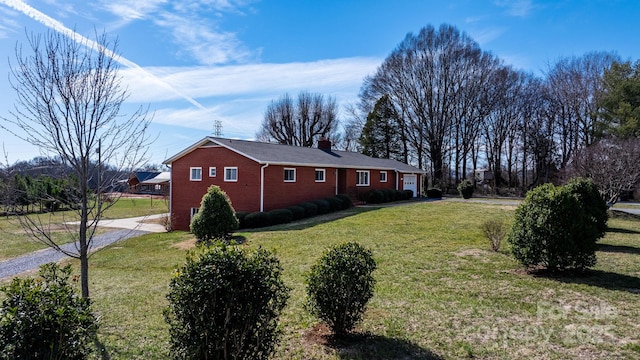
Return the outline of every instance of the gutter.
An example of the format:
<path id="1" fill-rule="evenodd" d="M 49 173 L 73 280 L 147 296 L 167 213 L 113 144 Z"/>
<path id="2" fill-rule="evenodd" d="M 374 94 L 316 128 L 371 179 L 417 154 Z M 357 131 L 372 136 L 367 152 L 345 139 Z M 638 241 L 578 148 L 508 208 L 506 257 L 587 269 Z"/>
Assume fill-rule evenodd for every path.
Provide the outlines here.
<path id="1" fill-rule="evenodd" d="M 270 165 L 268 162 L 262 166 L 261 169 L 260 188 L 260 212 L 264 212 L 264 173 L 265 169 Z"/>

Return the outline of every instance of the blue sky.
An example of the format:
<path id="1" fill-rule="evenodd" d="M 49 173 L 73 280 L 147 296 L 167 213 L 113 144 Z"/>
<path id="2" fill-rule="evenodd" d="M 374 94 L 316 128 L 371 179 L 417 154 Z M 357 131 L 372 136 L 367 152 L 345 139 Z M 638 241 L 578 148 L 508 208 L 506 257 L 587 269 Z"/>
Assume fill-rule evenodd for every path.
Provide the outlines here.
<path id="1" fill-rule="evenodd" d="M 514 67 L 541 74 L 560 57 L 580 56 L 589 51 L 613 51 L 624 59 L 636 60 L 640 58 L 640 20 L 640 3 L 636 0 L 623 1 L 571 0 L 546 1 L 526 0 L 322 0 L 190 0 L 178 1 L 156 0 L 115 0 L 73 1 L 47 0 L 0 0 L 0 76 L 6 80 L 0 82 L 0 116 L 8 117 L 15 96 L 8 82 L 8 59 L 15 59 L 14 49 L 17 42 L 25 42 L 25 32 L 44 32 L 48 28 L 63 32 L 73 28 L 81 36 L 91 37 L 95 28 L 117 38 L 123 61 L 121 73 L 131 95 L 122 111 L 130 114 L 137 105 L 149 105 L 154 115 L 152 134 L 158 138 L 150 149 L 150 161 L 158 163 L 212 132 L 215 119 L 222 121 L 224 137 L 253 139 L 268 103 L 286 93 L 294 96 L 303 90 L 334 96 L 340 105 L 355 103 L 363 78 L 372 73 L 409 32 L 415 33 L 428 24 L 448 23 L 467 33 L 479 43 L 482 49 L 491 52 Z M 10 163 L 40 155 L 37 151 L 0 129 L 0 138 Z"/>

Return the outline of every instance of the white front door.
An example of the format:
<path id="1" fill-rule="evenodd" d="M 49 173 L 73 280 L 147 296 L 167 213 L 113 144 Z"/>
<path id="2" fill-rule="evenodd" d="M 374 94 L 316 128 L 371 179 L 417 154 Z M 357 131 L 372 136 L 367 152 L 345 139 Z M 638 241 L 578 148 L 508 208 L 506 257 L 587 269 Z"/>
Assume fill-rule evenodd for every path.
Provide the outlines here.
<path id="1" fill-rule="evenodd" d="M 405 174 L 403 178 L 403 190 L 412 190 L 414 195 L 412 196 L 417 197 L 418 193 L 417 192 L 418 187 L 417 184 L 417 175 L 413 175 Z"/>

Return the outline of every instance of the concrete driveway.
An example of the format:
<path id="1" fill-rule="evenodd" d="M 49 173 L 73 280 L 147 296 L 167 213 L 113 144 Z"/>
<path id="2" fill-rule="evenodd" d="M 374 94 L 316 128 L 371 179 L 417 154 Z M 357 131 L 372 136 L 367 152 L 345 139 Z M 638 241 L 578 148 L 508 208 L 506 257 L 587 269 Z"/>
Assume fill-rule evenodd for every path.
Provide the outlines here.
<path id="1" fill-rule="evenodd" d="M 146 221 L 157 219 L 167 215 L 168 214 L 161 214 L 131 218 L 111 220 L 104 220 L 99 223 L 100 227 L 114 228 L 114 230 L 100 235 L 94 236 L 90 252 L 95 252 L 101 248 L 122 240 L 150 233 L 158 233 L 166 231 L 163 225 L 152 223 L 147 223 Z M 22 273 L 36 270 L 42 265 L 51 262 L 56 262 L 68 258 L 64 253 L 56 251 L 55 249 L 48 248 L 6 260 L 0 262 L 0 279 L 4 279 L 13 277 Z M 65 251 L 72 253 L 78 253 L 78 242 L 65 244 L 61 246 Z"/>

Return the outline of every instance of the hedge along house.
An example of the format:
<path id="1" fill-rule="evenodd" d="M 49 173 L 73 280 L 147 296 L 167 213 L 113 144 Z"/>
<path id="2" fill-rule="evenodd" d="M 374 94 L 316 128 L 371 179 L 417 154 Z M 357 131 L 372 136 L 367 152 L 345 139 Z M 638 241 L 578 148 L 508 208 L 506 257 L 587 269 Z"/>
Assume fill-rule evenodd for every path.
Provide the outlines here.
<path id="1" fill-rule="evenodd" d="M 317 148 L 310 148 L 259 142 L 212 137 L 207 137 L 165 161 L 171 168 L 170 210 L 173 228 L 188 231 L 191 218 L 198 210 L 202 197 L 210 185 L 217 185 L 229 196 L 236 211 L 268 211 L 293 205 L 306 201 L 326 198 L 342 193 L 354 197 L 366 191 L 383 189 L 412 190 L 415 197 L 419 195 L 420 184 L 424 171 L 396 160 L 372 158 L 359 153 L 332 150 L 330 140 L 320 140 Z"/>

